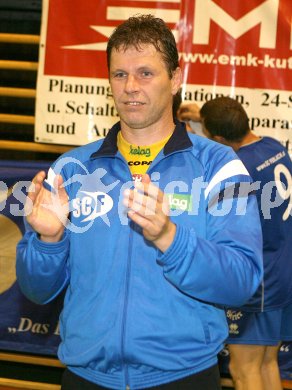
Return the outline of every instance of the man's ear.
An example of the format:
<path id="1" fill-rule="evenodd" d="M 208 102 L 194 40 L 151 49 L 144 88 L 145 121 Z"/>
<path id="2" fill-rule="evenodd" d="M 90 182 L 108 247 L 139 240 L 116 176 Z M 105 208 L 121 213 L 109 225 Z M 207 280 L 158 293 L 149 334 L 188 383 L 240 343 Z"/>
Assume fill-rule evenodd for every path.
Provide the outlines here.
<path id="1" fill-rule="evenodd" d="M 181 86 L 182 82 L 182 72 L 180 67 L 177 67 L 174 72 L 173 70 L 172 79 L 172 92 L 174 96 L 179 90 Z"/>

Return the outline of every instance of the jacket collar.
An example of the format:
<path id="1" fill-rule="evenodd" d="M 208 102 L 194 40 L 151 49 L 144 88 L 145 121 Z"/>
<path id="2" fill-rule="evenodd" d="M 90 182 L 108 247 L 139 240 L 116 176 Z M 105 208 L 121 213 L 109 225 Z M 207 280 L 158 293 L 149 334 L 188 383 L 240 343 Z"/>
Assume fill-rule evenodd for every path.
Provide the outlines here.
<path id="1" fill-rule="evenodd" d="M 176 126 L 172 135 L 164 147 L 163 153 L 166 156 L 174 152 L 184 150 L 192 146 L 193 145 L 187 133 L 185 124 L 176 120 L 175 122 Z M 120 121 L 112 127 L 107 135 L 104 140 L 100 148 L 95 152 L 91 156 L 92 159 L 99 157 L 106 156 L 115 156 L 118 150 L 117 143 L 117 136 L 120 129 Z"/>

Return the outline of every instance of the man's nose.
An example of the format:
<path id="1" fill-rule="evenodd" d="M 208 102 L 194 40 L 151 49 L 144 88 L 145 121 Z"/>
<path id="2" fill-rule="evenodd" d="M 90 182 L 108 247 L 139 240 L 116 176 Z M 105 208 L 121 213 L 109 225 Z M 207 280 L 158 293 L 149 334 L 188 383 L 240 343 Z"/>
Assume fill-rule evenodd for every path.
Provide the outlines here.
<path id="1" fill-rule="evenodd" d="M 137 78 L 136 79 L 135 75 L 128 75 L 125 86 L 125 91 L 128 93 L 133 93 L 138 91 L 139 89 L 139 84 Z"/>

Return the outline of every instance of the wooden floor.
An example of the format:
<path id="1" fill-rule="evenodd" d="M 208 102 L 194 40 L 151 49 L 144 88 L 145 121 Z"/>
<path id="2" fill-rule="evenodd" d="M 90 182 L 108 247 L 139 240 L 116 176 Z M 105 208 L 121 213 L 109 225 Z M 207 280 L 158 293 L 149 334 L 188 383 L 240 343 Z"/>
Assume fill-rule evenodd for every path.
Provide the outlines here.
<path id="1" fill-rule="evenodd" d="M 51 384 L 47 384 L 36 382 L 23 381 L 19 380 L 15 380 L 0 378 L 0 390 L 60 390 L 61 386 L 59 385 Z"/>
<path id="2" fill-rule="evenodd" d="M 0 390 L 60 390 L 60 385 L 40 383 L 38 382 L 34 382 L 15 380 L 10 379 L 0 378 Z M 222 378 L 221 382 L 222 386 L 222 387 L 227 388 L 234 389 L 233 384 L 231 379 L 226 378 Z M 292 381 L 282 381 L 283 389 L 292 389 Z"/>
<path id="3" fill-rule="evenodd" d="M 222 387 L 227 388 L 234 388 L 232 380 L 228 378 L 223 378 L 222 377 L 221 382 Z M 292 389 L 292 381 L 284 380 L 282 380 L 282 384 L 283 390 L 288 390 Z M 1 387 L 0 389 L 1 390 Z"/>

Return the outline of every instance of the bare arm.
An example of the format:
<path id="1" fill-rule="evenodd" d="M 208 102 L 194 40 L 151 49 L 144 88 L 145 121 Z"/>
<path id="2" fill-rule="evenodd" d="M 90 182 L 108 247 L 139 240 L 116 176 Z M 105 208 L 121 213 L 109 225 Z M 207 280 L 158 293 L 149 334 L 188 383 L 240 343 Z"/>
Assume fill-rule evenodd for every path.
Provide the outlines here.
<path id="1" fill-rule="evenodd" d="M 200 121 L 200 110 L 199 106 L 195 103 L 183 103 L 185 104 L 181 104 L 180 108 L 178 109 L 177 116 L 179 120 L 186 121 L 192 121 L 196 122 Z"/>

